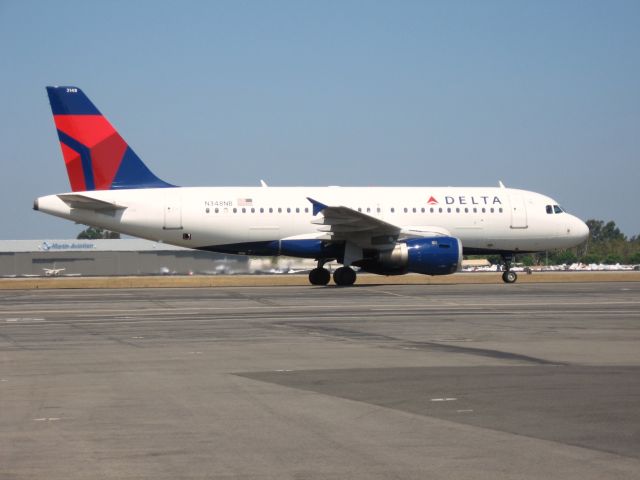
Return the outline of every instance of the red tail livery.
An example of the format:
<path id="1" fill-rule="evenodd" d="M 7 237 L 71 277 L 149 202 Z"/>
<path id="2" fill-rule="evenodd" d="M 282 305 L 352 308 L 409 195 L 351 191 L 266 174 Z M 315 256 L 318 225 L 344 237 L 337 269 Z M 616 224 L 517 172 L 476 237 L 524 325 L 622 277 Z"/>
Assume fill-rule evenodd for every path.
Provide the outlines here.
<path id="1" fill-rule="evenodd" d="M 80 89 L 76 87 L 46 87 L 71 186 L 73 191 L 173 187 L 154 175 L 107 120 Z"/>

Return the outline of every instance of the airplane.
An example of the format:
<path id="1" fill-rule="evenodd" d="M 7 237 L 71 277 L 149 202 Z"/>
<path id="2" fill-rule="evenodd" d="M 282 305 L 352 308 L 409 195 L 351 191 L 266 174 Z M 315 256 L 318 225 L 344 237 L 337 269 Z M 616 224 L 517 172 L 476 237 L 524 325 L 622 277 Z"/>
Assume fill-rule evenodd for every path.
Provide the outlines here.
<path id="1" fill-rule="evenodd" d="M 339 286 L 354 285 L 357 270 L 382 275 L 420 274 L 445 275 L 460 271 L 463 254 L 496 254 L 501 256 L 504 283 L 514 283 L 518 276 L 510 267 L 515 254 L 573 247 L 585 241 L 589 232 L 585 222 L 566 212 L 551 198 L 535 192 L 505 187 L 501 182 L 495 187 L 272 187 L 261 181 L 261 187 L 179 187 L 161 180 L 148 168 L 79 87 L 69 86 L 46 87 L 72 192 L 39 197 L 33 202 L 35 210 L 83 224 L 95 226 L 133 236 L 189 248 L 230 254 L 275 256 L 280 255 L 315 259 L 318 265 L 308 273 L 311 285 L 328 285 L 332 275 L 323 265 L 334 260 L 342 265 L 333 272 L 334 283 Z"/>
<path id="2" fill-rule="evenodd" d="M 53 267 L 55 268 L 42 268 L 43 272 L 44 272 L 44 276 L 49 277 L 54 277 L 61 276 L 62 272 L 63 272 L 67 269 L 65 268 L 57 268 Z"/>

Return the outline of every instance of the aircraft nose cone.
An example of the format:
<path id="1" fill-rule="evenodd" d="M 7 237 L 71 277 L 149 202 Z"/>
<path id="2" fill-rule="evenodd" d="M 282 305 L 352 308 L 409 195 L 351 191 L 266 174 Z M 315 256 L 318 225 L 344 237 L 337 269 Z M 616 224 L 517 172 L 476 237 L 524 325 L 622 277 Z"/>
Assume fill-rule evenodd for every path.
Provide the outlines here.
<path id="1" fill-rule="evenodd" d="M 587 225 L 581 220 L 576 218 L 575 226 L 572 228 L 572 232 L 575 236 L 577 240 L 581 242 L 585 241 L 589 235 L 589 229 Z"/>

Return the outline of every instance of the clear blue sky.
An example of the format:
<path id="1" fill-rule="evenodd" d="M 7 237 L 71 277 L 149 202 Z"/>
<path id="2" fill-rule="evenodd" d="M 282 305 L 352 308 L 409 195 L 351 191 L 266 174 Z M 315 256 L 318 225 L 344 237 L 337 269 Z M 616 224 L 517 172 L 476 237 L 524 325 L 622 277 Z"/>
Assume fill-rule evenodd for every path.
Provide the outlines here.
<path id="1" fill-rule="evenodd" d="M 495 185 L 501 179 L 506 185 L 547 193 L 583 219 L 614 220 L 627 235 L 640 234 L 640 1 L 626 1 L 280 1 L 168 2 L 146 1 L 82 1 L 46 2 L 0 0 L 1 184 L 0 238 L 73 238 L 82 227 L 32 211 L 32 198 L 69 189 L 44 87 L 49 84 L 81 86 L 148 165 L 164 180 L 181 185 L 257 185 L 261 177 L 273 185 Z"/>

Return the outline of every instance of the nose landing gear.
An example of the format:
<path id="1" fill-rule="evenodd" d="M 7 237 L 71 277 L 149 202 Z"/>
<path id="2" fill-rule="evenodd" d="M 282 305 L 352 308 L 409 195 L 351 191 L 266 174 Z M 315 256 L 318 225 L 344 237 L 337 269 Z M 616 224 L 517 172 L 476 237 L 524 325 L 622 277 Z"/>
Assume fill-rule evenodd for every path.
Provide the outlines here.
<path id="1" fill-rule="evenodd" d="M 508 284 L 516 282 L 518 277 L 516 272 L 511 271 L 511 263 L 513 259 L 513 254 L 501 254 L 505 270 L 502 275 L 503 282 Z"/>

